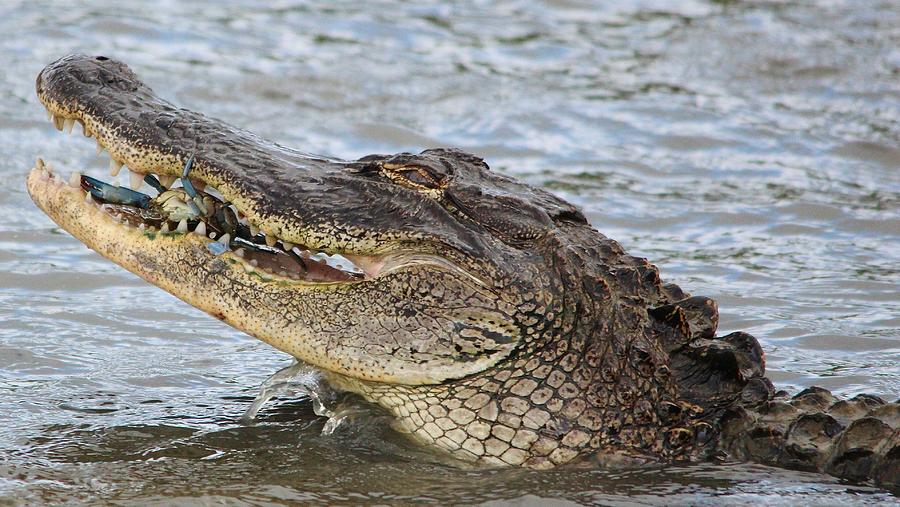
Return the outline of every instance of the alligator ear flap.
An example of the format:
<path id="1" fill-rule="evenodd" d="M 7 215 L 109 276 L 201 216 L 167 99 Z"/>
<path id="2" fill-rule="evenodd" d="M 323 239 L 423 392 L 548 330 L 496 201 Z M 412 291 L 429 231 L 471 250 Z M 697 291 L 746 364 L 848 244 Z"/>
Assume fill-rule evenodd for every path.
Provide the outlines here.
<path id="1" fill-rule="evenodd" d="M 553 224 L 546 211 L 517 196 L 511 194 L 489 193 L 474 185 L 460 183 L 444 192 L 444 198 L 463 214 L 492 233 L 497 238 L 507 244 L 518 248 L 545 235 L 547 231 L 553 228 Z"/>

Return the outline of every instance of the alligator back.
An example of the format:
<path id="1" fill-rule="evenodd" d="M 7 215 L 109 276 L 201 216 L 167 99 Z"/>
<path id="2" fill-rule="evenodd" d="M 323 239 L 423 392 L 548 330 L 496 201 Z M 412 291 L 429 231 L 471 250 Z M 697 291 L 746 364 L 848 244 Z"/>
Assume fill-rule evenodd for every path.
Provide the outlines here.
<path id="1" fill-rule="evenodd" d="M 880 486 L 895 490 L 900 489 L 900 402 L 887 403 L 877 396 L 860 395 L 848 400 L 840 400 L 823 388 L 811 387 L 792 397 L 782 390 L 769 397 L 750 396 L 726 410 L 720 421 L 721 428 L 719 448 L 733 458 L 799 470 L 821 472 L 854 481 L 871 481 Z"/>

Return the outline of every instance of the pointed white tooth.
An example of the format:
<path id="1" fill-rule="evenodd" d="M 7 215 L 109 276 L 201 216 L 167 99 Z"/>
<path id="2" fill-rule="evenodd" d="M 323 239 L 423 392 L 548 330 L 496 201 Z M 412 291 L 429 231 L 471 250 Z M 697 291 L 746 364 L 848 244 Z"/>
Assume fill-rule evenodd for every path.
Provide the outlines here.
<path id="1" fill-rule="evenodd" d="M 230 242 L 230 234 L 226 233 L 219 238 L 218 242 L 226 246 L 228 246 Z"/>
<path id="2" fill-rule="evenodd" d="M 249 226 L 251 237 L 254 237 L 260 232 L 259 229 L 252 224 L 249 224 Z"/>
<path id="3" fill-rule="evenodd" d="M 47 116 L 48 120 L 53 121 L 53 114 L 49 109 L 45 109 L 46 111 Z"/>
<path id="4" fill-rule="evenodd" d="M 239 248 L 234 251 L 234 253 L 239 257 L 244 257 L 245 253 L 245 251 L 243 248 Z"/>
<path id="5" fill-rule="evenodd" d="M 249 262 L 250 265 L 254 267 L 257 267 L 258 265 L 258 261 L 255 259 L 251 259 Z"/>
<path id="6" fill-rule="evenodd" d="M 205 222 L 200 221 L 194 230 L 195 233 L 197 234 L 205 237 L 207 233 Z"/>
<path id="7" fill-rule="evenodd" d="M 210 233 L 209 231 L 208 237 L 211 239 L 215 239 L 217 235 L 216 232 L 212 231 Z"/>
<path id="8" fill-rule="evenodd" d="M 86 137 L 92 137 L 92 133 L 88 127 L 87 124 L 82 122 L 81 124 L 82 128 L 83 135 Z"/>
<path id="9" fill-rule="evenodd" d="M 77 171 L 75 171 L 71 173 L 69 180 L 69 185 L 74 188 L 79 188 L 81 187 L 80 182 L 81 184 L 81 174 Z"/>
<path id="10" fill-rule="evenodd" d="M 268 247 L 273 247 L 277 241 L 277 238 L 266 233 L 265 237 L 265 241 Z"/>
<path id="11" fill-rule="evenodd" d="M 102 145 L 99 140 L 100 139 L 97 139 L 96 144 L 96 154 L 99 155 L 103 152 L 105 148 Z"/>
<path id="12" fill-rule="evenodd" d="M 75 120 L 70 118 L 66 118 L 63 123 L 63 131 L 68 134 L 71 134 L 75 123 Z"/>
<path id="13" fill-rule="evenodd" d="M 283 270 L 280 270 L 278 273 L 278 275 L 282 277 L 286 277 L 287 276 L 287 272 Z"/>
<path id="14" fill-rule="evenodd" d="M 133 190 L 138 190 L 141 186 L 143 182 L 144 175 L 140 173 L 134 172 L 129 170 L 130 174 L 130 188 Z"/>
<path id="15" fill-rule="evenodd" d="M 254 271 L 254 267 L 248 264 L 243 264 L 243 269 L 244 267 L 245 272 L 249 273 Z"/>
<path id="16" fill-rule="evenodd" d="M 295 244 L 282 240 L 283 249 L 288 252 L 292 250 Z"/>
<path id="17" fill-rule="evenodd" d="M 85 202 L 89 203 L 93 203 L 94 202 L 91 192 L 86 192 L 85 201 Z"/>
<path id="18" fill-rule="evenodd" d="M 54 115 L 53 120 L 54 127 L 59 131 L 63 130 L 64 119 L 62 117 Z"/>
<path id="19" fill-rule="evenodd" d="M 138 226 L 138 229 L 143 232 L 146 228 L 145 224 L 144 223 L 140 223 Z"/>
<path id="20" fill-rule="evenodd" d="M 161 184 L 166 188 L 170 188 L 175 181 L 176 180 L 176 176 L 172 175 L 160 175 L 159 179 Z"/>
<path id="21" fill-rule="evenodd" d="M 163 221 L 163 222 L 160 228 L 160 232 L 165 233 L 171 232 L 170 231 L 169 226 L 167 221 Z"/>
<path id="22" fill-rule="evenodd" d="M 109 172 L 110 176 L 114 177 L 118 176 L 119 173 L 123 165 L 122 162 L 117 161 L 113 158 L 110 158 L 109 167 Z"/>
<path id="23" fill-rule="evenodd" d="M 176 232 L 181 233 L 183 234 L 188 232 L 188 226 L 187 219 L 183 218 L 179 223 L 176 229 Z"/>

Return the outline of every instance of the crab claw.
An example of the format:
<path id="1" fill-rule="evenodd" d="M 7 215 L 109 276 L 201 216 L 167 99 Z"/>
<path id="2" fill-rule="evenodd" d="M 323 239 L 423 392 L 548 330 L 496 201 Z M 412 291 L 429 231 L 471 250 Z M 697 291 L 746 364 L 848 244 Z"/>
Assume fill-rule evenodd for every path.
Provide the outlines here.
<path id="1" fill-rule="evenodd" d="M 102 202 L 132 206 L 140 208 L 147 208 L 151 199 L 148 195 L 123 187 L 110 185 L 90 176 L 82 175 L 80 184 L 82 189 L 90 193 L 92 197 Z"/>

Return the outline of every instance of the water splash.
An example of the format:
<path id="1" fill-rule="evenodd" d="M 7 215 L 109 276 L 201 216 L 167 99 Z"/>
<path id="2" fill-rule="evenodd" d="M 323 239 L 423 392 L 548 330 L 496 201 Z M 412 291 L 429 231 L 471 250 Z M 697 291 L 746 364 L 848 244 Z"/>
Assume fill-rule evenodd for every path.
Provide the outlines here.
<path id="1" fill-rule="evenodd" d="M 244 424 L 253 424 L 259 412 L 267 402 L 278 396 L 289 397 L 308 397 L 312 402 L 314 414 L 328 418 L 322 430 L 322 435 L 332 435 L 339 427 L 349 424 L 360 417 L 365 418 L 371 415 L 365 406 L 343 399 L 342 393 L 336 390 L 326 381 L 319 370 L 308 364 L 295 360 L 290 366 L 283 368 L 272 375 L 261 384 L 259 392 L 251 405 L 241 417 L 240 422 Z"/>
<path id="2" fill-rule="evenodd" d="M 261 384 L 259 392 L 251 405 L 240 419 L 243 424 L 252 424 L 262 407 L 273 398 L 277 396 L 306 396 L 312 401 L 314 414 L 331 419 L 335 414 L 334 409 L 338 408 L 336 404 L 339 393 L 330 386 L 323 378 L 322 374 L 315 368 L 305 363 L 295 360 L 291 365 L 280 370 L 272 375 Z"/>

